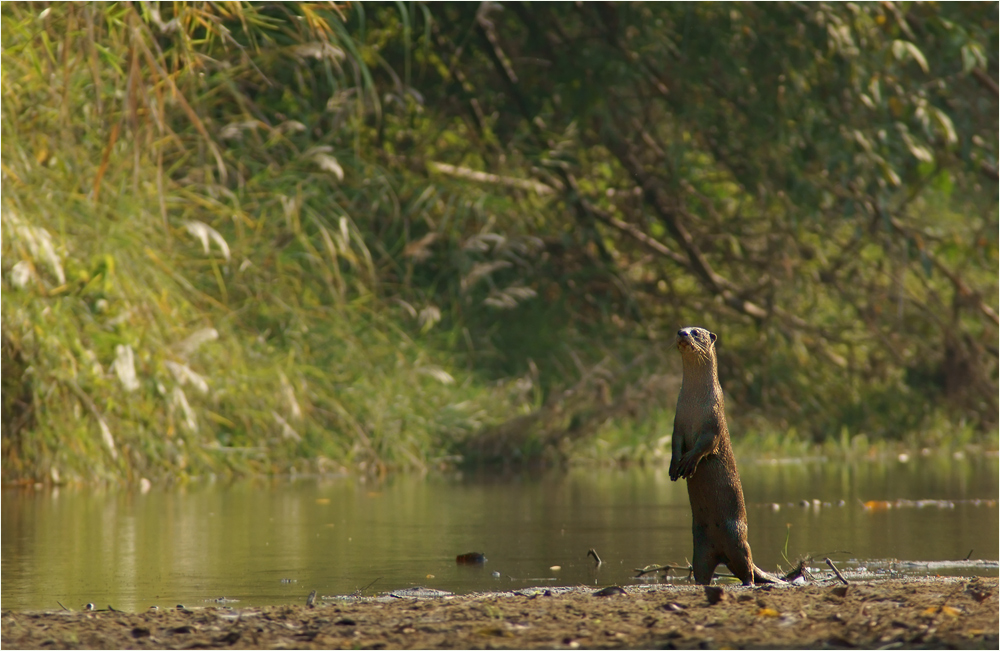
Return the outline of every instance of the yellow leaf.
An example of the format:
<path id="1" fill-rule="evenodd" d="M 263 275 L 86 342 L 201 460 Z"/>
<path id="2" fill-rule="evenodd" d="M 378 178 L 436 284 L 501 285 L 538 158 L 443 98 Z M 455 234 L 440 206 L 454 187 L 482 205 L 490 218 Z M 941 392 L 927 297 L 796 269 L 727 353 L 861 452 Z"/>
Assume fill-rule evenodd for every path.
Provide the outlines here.
<path id="1" fill-rule="evenodd" d="M 477 635 L 488 637 L 512 637 L 514 634 L 499 627 L 487 627 L 489 628 L 484 628 L 477 631 Z"/>
<path id="2" fill-rule="evenodd" d="M 961 614 L 958 609 L 948 606 L 932 606 L 925 609 L 921 612 L 921 617 L 933 617 L 939 613 L 947 615 L 951 617 L 957 617 Z"/>

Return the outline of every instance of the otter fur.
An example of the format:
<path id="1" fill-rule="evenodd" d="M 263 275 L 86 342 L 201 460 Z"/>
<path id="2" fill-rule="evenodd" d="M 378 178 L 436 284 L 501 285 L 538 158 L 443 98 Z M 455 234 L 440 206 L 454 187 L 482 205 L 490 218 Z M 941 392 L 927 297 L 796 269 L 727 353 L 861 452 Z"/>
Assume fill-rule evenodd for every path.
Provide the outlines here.
<path id="1" fill-rule="evenodd" d="M 747 519 L 741 483 L 730 440 L 724 409 L 724 397 L 718 378 L 715 344 L 717 335 L 699 327 L 685 327 L 678 331 L 676 343 L 683 361 L 683 376 L 675 418 L 669 474 L 671 480 L 686 479 L 693 520 L 693 572 L 697 584 L 709 584 L 719 563 L 725 564 L 745 585 L 781 581 L 754 566 L 747 536 Z"/>

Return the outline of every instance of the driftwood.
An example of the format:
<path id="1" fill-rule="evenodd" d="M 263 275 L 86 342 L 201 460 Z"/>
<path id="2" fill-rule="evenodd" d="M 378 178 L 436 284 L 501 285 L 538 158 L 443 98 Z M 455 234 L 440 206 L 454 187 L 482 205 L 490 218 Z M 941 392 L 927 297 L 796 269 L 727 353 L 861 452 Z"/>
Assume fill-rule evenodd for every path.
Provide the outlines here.
<path id="1" fill-rule="evenodd" d="M 650 565 L 643 568 L 634 568 L 636 578 L 644 575 L 662 571 L 666 573 L 675 570 L 691 573 L 692 569 L 690 565 L 686 566 L 667 565 L 658 566 Z"/>
<path id="2" fill-rule="evenodd" d="M 825 558 L 824 560 L 833 571 L 837 578 L 846 585 L 849 585 L 849 583 L 842 575 L 836 567 L 830 558 Z"/>

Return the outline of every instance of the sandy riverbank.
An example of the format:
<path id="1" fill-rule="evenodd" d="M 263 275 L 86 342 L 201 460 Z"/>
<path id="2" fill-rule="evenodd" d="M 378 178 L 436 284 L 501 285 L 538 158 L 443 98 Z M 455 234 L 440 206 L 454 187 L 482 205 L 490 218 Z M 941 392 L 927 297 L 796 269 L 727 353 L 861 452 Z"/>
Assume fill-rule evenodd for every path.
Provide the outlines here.
<path id="1" fill-rule="evenodd" d="M 290 648 L 804 648 L 998 648 L 998 578 L 911 578 L 852 583 L 845 592 L 832 585 L 745 588 L 725 586 L 723 601 L 710 606 L 703 587 L 670 585 L 625 586 L 623 594 L 596 596 L 593 588 L 560 588 L 428 598 L 376 598 L 352 601 L 332 600 L 318 602 L 314 608 L 299 605 L 241 608 L 210 607 L 136 613 L 68 611 L 32 612 L 3 611 L 0 626 L 3 648 L 168 648 L 173 649 Z"/>

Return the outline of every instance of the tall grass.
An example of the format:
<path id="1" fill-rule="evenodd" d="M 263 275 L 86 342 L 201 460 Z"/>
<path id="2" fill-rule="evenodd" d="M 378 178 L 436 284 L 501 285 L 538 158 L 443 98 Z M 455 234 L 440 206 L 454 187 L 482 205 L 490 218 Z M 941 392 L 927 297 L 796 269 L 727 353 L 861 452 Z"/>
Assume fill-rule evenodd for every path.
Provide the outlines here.
<path id="1" fill-rule="evenodd" d="M 162 4 L 5 4 L 3 8 L 3 445 L 4 479 L 63 481 L 301 470 L 424 468 L 440 462 L 451 442 L 517 410 L 522 397 L 502 384 L 478 384 L 465 369 L 451 367 L 428 343 L 434 314 L 403 300 L 398 285 L 406 271 L 383 268 L 369 232 L 382 220 L 392 228 L 421 214 L 401 214 L 400 195 L 423 194 L 382 170 L 369 154 L 366 124 L 379 119 L 386 88 L 377 91 L 369 65 L 378 55 L 350 37 L 336 5 L 252 6 L 243 4 L 183 2 Z"/>

